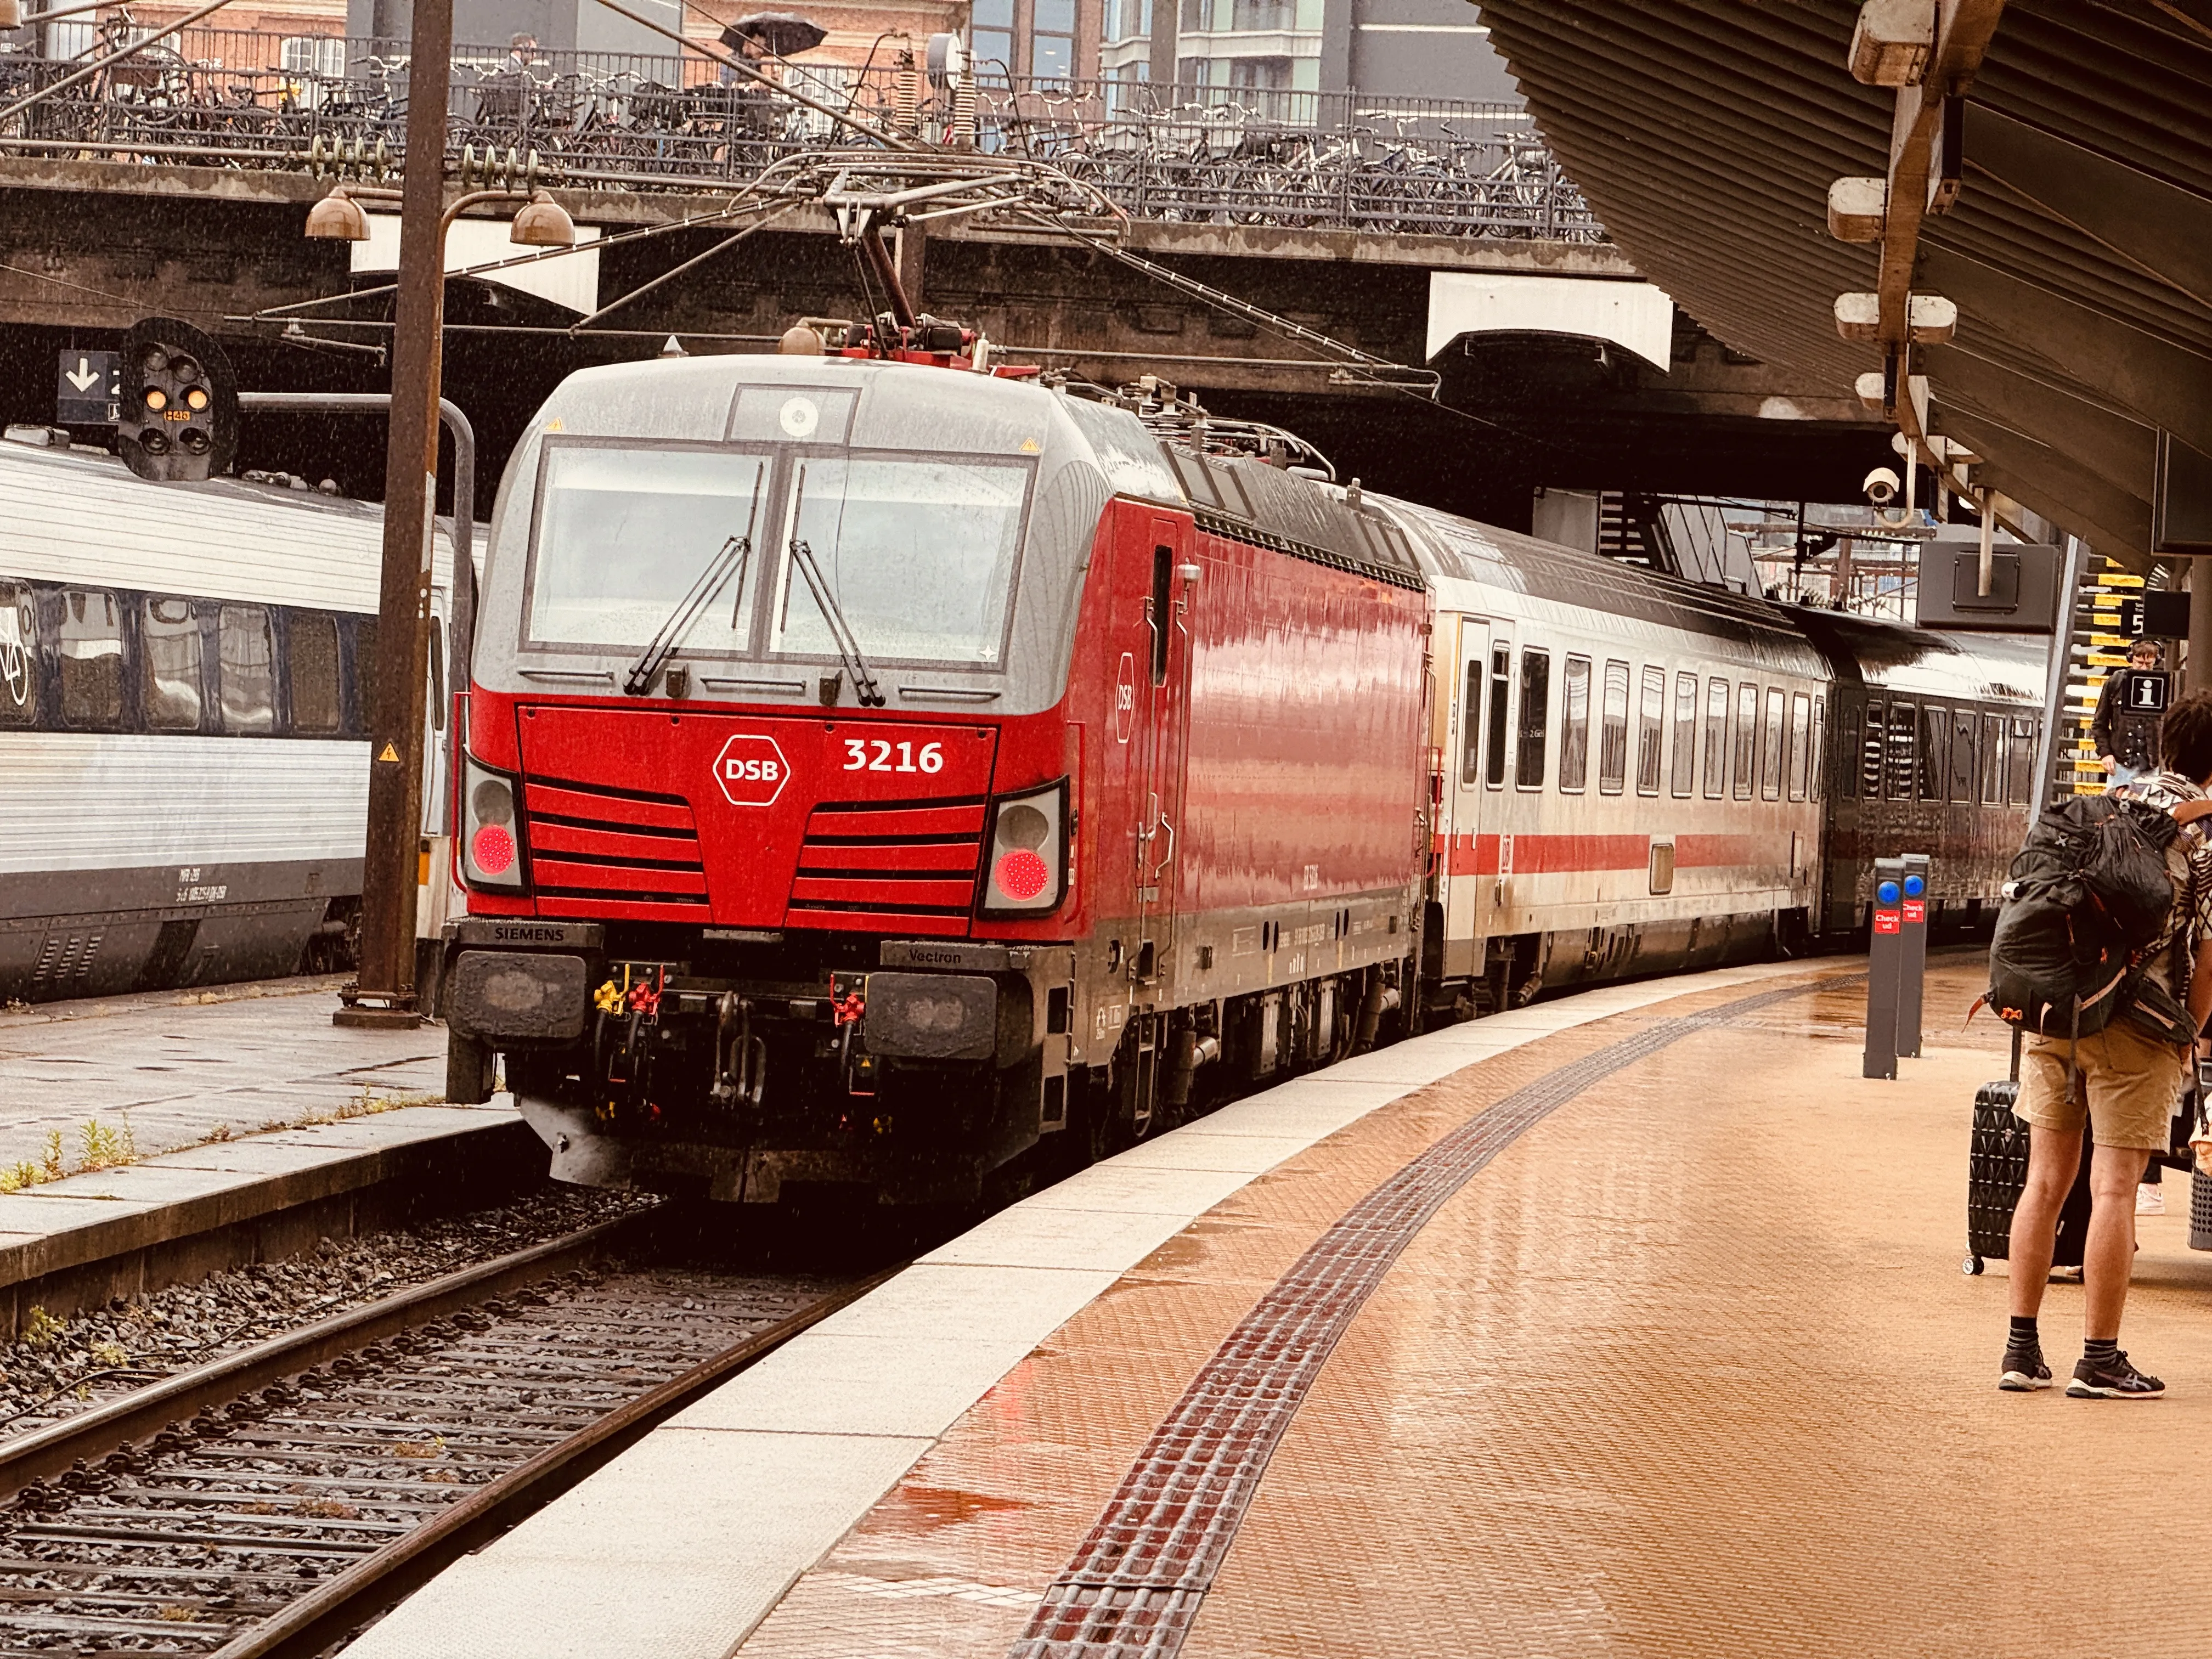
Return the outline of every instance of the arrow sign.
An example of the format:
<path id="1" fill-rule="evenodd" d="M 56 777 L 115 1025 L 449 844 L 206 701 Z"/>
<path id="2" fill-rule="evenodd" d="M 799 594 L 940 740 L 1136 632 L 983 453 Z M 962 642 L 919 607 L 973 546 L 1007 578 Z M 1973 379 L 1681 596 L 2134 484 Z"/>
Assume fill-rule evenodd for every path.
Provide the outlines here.
<path id="1" fill-rule="evenodd" d="M 58 355 L 55 421 L 63 425 L 111 425 L 116 423 L 120 388 L 120 356 L 118 352 L 100 350 L 66 350 Z"/>

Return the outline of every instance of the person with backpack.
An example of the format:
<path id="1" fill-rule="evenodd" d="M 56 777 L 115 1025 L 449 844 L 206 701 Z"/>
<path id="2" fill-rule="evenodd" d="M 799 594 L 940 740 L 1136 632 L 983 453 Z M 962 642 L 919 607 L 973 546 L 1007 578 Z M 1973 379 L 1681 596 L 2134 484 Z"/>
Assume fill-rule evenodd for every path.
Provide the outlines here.
<path id="1" fill-rule="evenodd" d="M 2139 780 L 2130 800 L 2077 797 L 2043 814 L 2014 867 L 2014 880 L 1991 948 L 1991 998 L 2002 1016 L 2027 1032 L 2016 1115 L 2031 1126 L 2027 1177 L 2012 1220 L 2009 1244 L 2011 1322 L 1998 1387 L 2021 1392 L 2052 1386 L 2036 1323 L 2054 1254 L 2057 1218 L 2080 1167 L 2084 1122 L 2092 1134 L 2091 1212 L 2083 1258 L 2086 1343 L 2066 1394 L 2081 1398 L 2160 1398 L 2165 1384 L 2137 1369 L 2118 1345 L 2135 1249 L 2135 1197 L 2150 1152 L 2166 1152 L 2189 1060 L 2212 1008 L 2212 855 L 2199 821 L 2212 817 L 2212 691 L 2179 700 L 2165 717 L 2159 738 L 2167 768 Z"/>

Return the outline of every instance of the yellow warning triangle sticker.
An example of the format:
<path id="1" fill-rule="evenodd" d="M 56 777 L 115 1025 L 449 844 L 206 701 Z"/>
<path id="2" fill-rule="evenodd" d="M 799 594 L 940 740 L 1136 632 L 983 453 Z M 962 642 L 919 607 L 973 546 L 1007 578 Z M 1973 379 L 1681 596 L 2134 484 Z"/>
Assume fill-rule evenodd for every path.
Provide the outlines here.
<path id="1" fill-rule="evenodd" d="M 378 756 L 379 762 L 398 763 L 400 758 L 394 744 L 388 741 Z"/>

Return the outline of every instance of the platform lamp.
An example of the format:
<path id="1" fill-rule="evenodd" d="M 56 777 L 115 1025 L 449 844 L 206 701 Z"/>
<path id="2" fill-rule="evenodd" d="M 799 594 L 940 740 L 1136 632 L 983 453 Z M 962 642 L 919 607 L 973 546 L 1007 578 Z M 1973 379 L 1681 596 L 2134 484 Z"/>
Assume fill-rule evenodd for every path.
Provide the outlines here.
<path id="1" fill-rule="evenodd" d="M 441 166 L 407 173 L 401 190 L 341 183 L 310 209 L 305 229 L 309 239 L 362 241 L 370 234 L 362 200 L 399 202 L 401 236 L 395 307 L 379 622 L 370 727 L 370 771 L 358 970 L 355 982 L 341 989 L 335 1024 L 412 1030 L 426 1017 L 416 1001 L 416 940 L 433 512 L 436 483 L 446 236 L 453 221 L 470 207 L 492 201 L 522 201 L 509 231 L 513 243 L 542 249 L 574 246 L 577 234 L 568 214 L 543 189 L 497 189 L 466 191 L 446 204 Z M 415 155 L 443 156 L 446 89 L 416 87 L 410 101 L 408 149 Z M 451 0 L 416 0 L 412 63 L 445 66 L 451 52 Z M 471 526 L 456 526 L 455 556 L 469 558 Z"/>
<path id="2" fill-rule="evenodd" d="M 23 14 L 21 0 L 0 0 L 0 30 L 12 30 L 22 26 Z"/>

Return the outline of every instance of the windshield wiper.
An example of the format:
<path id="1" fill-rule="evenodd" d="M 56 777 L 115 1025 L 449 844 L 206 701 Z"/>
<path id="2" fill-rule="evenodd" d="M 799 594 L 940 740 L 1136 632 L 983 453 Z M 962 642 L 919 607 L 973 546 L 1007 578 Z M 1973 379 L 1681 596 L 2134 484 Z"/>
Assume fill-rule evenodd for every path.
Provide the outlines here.
<path id="1" fill-rule="evenodd" d="M 887 701 L 865 661 L 856 636 L 817 563 L 809 542 L 794 537 L 789 545 L 793 561 L 799 568 L 827 623 L 841 658 L 852 678 L 859 702 L 864 707 L 883 707 Z"/>
<path id="2" fill-rule="evenodd" d="M 757 512 L 762 467 L 757 477 L 746 532 L 729 538 L 629 668 L 623 688 L 629 696 L 646 696 L 660 669 L 678 647 L 697 618 L 727 580 L 733 567 L 738 572 L 738 605 L 742 607 L 744 579 L 752 547 L 752 532 Z"/>
<path id="3" fill-rule="evenodd" d="M 678 648 L 689 629 L 723 584 L 733 564 L 742 571 L 748 562 L 751 547 L 750 536 L 732 536 L 628 670 L 623 690 L 632 696 L 647 695 L 661 667 Z"/>

